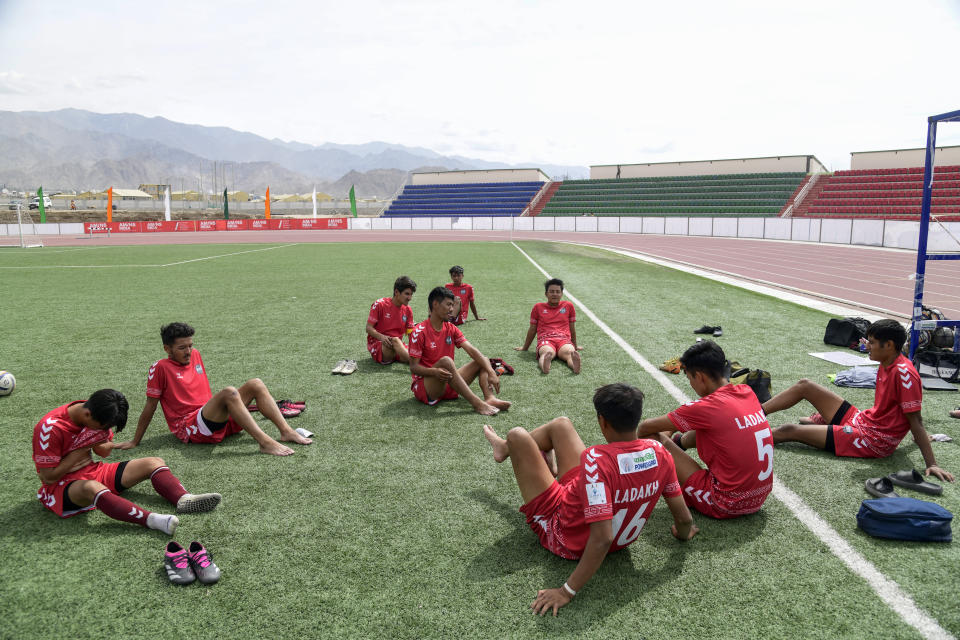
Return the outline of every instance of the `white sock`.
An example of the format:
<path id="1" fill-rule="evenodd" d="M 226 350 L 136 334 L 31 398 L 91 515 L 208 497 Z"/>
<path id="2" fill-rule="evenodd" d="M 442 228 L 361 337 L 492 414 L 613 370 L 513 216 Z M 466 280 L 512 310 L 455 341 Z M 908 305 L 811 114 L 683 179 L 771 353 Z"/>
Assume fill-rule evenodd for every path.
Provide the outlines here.
<path id="1" fill-rule="evenodd" d="M 175 515 L 169 514 L 160 514 L 151 512 L 147 518 L 147 527 L 156 530 L 161 531 L 172 536 L 179 523 L 179 519 Z"/>

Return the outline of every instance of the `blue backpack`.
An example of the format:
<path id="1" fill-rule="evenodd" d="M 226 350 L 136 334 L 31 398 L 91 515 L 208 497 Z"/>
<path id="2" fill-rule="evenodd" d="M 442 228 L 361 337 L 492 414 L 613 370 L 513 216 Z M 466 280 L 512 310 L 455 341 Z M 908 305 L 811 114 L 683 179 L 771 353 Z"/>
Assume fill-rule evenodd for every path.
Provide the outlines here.
<path id="1" fill-rule="evenodd" d="M 895 497 L 863 500 L 857 516 L 857 525 L 870 535 L 877 537 L 911 541 L 936 542 L 948 542 L 952 541 L 951 521 L 954 515 L 939 504 L 908 497 Z"/>

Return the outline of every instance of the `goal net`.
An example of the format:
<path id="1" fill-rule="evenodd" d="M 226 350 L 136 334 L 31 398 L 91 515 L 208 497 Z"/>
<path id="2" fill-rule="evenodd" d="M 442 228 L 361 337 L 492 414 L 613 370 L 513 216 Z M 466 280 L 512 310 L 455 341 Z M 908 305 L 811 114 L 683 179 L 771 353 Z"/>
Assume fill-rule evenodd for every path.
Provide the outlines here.
<path id="1" fill-rule="evenodd" d="M 10 210 L 6 204 L 0 211 L 0 246 L 29 247 L 43 247 L 39 226 L 33 220 L 28 209 L 18 207 L 14 210 Z"/>

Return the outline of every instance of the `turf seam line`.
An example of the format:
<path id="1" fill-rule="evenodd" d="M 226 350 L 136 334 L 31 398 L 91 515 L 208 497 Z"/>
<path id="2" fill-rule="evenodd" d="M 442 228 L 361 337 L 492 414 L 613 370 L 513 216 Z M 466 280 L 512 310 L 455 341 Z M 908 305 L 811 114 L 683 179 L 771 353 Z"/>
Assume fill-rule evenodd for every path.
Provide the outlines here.
<path id="1" fill-rule="evenodd" d="M 896 582 L 884 575 L 802 500 L 799 496 L 773 475 L 773 495 L 841 561 L 855 574 L 863 578 L 885 604 L 901 617 L 908 624 L 929 640 L 947 640 L 955 638 L 940 626 L 938 622 L 922 610 L 900 587 Z M 646 371 L 678 402 L 687 403 L 691 400 L 674 384 L 571 293 L 565 289 L 564 294 L 572 302 Z M 517 245 L 510 243 L 537 269 L 547 278 L 551 278 L 550 274 Z"/>
<path id="2" fill-rule="evenodd" d="M 279 245 L 263 248 L 229 253 L 186 260 L 159 265 L 161 267 L 166 267 L 180 265 L 195 262 L 215 259 L 256 252 L 268 251 L 271 250 L 295 246 L 299 243 L 290 243 L 292 244 Z"/>
<path id="3" fill-rule="evenodd" d="M 112 268 L 162 268 L 232 256 L 283 248 L 297 246 L 301 243 L 290 243 L 292 244 L 279 245 L 263 248 L 242 251 L 203 257 L 163 264 L 127 264 L 105 265 L 48 265 L 26 266 L 0 266 L 0 269 L 85 269 Z"/>

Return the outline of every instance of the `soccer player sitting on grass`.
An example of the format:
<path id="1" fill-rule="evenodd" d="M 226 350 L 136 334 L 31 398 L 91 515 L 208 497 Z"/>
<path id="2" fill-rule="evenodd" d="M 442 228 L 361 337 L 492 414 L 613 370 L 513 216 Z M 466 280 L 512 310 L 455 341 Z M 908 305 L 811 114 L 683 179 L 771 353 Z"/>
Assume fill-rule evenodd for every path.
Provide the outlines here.
<path id="1" fill-rule="evenodd" d="M 912 434 L 926 465 L 925 473 L 953 483 L 955 476 L 939 467 L 921 418 L 922 388 L 920 377 L 911 362 L 900 352 L 907 337 L 905 329 L 896 320 L 882 319 L 871 324 L 867 330 L 869 358 L 880 363 L 877 375 L 874 406 L 862 412 L 837 394 L 807 379 L 802 379 L 763 404 L 763 410 L 768 415 L 791 407 L 806 399 L 818 412 L 796 424 L 785 424 L 773 430 L 774 443 L 801 442 L 839 456 L 869 458 L 887 457 L 892 454 L 908 431 Z"/>
<path id="2" fill-rule="evenodd" d="M 94 462 L 91 451 L 102 457 L 108 457 L 112 449 L 119 448 L 112 442 L 114 427 L 119 433 L 127 422 L 128 402 L 121 392 L 103 388 L 86 399 L 65 404 L 47 413 L 34 428 L 33 459 L 42 484 L 36 496 L 47 508 L 63 519 L 88 510 L 98 509 L 111 518 L 140 525 L 172 535 L 179 522 L 176 515 L 153 513 L 123 498 L 118 494 L 149 478 L 156 492 L 175 506 L 177 513 L 210 511 L 220 503 L 222 497 L 217 493 L 193 495 L 186 491 L 160 457 L 141 458 L 114 463 Z"/>
<path id="3" fill-rule="evenodd" d="M 545 286 L 546 303 L 536 303 L 531 311 L 530 324 L 523 346 L 514 349 L 520 351 L 527 351 L 533 340 L 537 338 L 537 351 L 538 365 L 544 374 L 549 373 L 552 360 L 557 356 L 569 365 L 575 374 L 579 374 L 581 369 L 581 357 L 578 351 L 582 348 L 577 345 L 575 325 L 576 315 L 574 306 L 568 301 L 561 299 L 563 294 L 563 280 L 554 278 L 546 281 Z"/>
<path id="4" fill-rule="evenodd" d="M 392 298 L 382 298 L 375 301 L 371 307 L 366 324 L 367 349 L 375 361 L 382 364 L 391 364 L 395 362 L 408 363 L 409 359 L 408 351 L 403 342 L 403 337 L 411 331 L 414 325 L 412 310 L 409 305 L 416 288 L 416 283 L 407 276 L 400 276 L 395 280 Z"/>
<path id="5" fill-rule="evenodd" d="M 473 314 L 476 321 L 484 321 L 487 319 L 479 317 L 475 304 L 475 296 L 473 286 L 463 282 L 464 270 L 462 266 L 456 265 L 449 269 L 452 282 L 445 285 L 447 289 L 451 290 L 456 297 L 453 315 L 449 321 L 458 326 L 466 322 L 468 318 L 468 307 Z"/>
<path id="6" fill-rule="evenodd" d="M 409 351 L 412 380 L 411 389 L 418 400 L 432 406 L 443 400 L 450 400 L 462 395 L 479 414 L 493 415 L 510 407 L 510 402 L 498 399 L 495 394 L 500 392 L 500 378 L 493 370 L 489 360 L 467 340 L 459 329 L 448 321 L 454 306 L 454 295 L 448 288 L 436 287 L 429 293 L 428 300 L 430 314 L 428 318 L 415 326 L 410 336 Z M 462 348 L 471 357 L 471 361 L 458 369 L 454 362 L 455 348 Z M 469 385 L 478 377 L 482 399 L 472 392 Z"/>
<path id="7" fill-rule="evenodd" d="M 663 432 L 678 431 L 672 440 L 662 437 L 662 442 L 672 454 L 686 503 L 704 515 L 722 519 L 758 512 L 772 488 L 773 460 L 773 440 L 770 427 L 753 390 L 748 385 L 731 385 L 724 376 L 726 358 L 721 348 L 713 341 L 702 341 L 688 348 L 679 359 L 690 385 L 700 398 L 695 401 L 681 406 L 668 414 L 642 421 L 639 430 L 641 437 Z M 702 467 L 682 450 L 694 446 L 707 468 Z"/>
<path id="8" fill-rule="evenodd" d="M 596 389 L 593 400 L 601 432 L 608 444 L 586 447 L 568 417 L 559 417 L 529 432 L 519 427 L 511 429 L 503 440 L 487 424 L 482 432 L 492 446 L 494 460 L 498 463 L 510 458 L 524 504 L 520 509 L 545 549 L 563 558 L 580 561 L 562 587 L 539 590 L 531 608 L 542 615 L 552 608 L 554 614 L 584 588 L 609 553 L 624 548 L 637 539 L 659 498 L 663 496 L 673 517 L 672 534 L 680 541 L 690 540 L 698 531 L 681 495 L 673 460 L 659 442 L 637 438 L 637 427 L 642 413 L 643 395 L 640 390 L 621 382 Z M 556 453 L 556 470 L 550 470 L 545 456 L 552 450 Z"/>
<path id="9" fill-rule="evenodd" d="M 194 328 L 185 323 L 175 322 L 161 328 L 161 339 L 168 358 L 156 362 L 148 369 L 147 400 L 139 418 L 136 431 L 132 440 L 116 445 L 119 449 L 131 449 L 139 444 L 154 415 L 158 403 L 160 403 L 169 429 L 181 442 L 214 444 L 222 442 L 227 435 L 246 431 L 256 440 L 262 453 L 281 456 L 292 455 L 294 451 L 266 434 L 251 415 L 248 406 L 254 399 L 263 416 L 275 424 L 280 433 L 280 440 L 304 445 L 311 444 L 312 440 L 300 435 L 287 424 L 277 404 L 262 381 L 256 378 L 249 380 L 238 388 L 227 387 L 213 395 L 200 352 L 193 348 Z"/>

